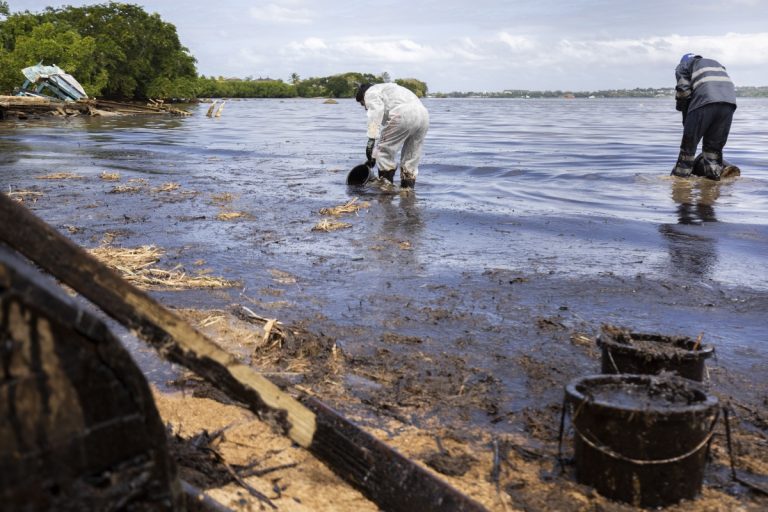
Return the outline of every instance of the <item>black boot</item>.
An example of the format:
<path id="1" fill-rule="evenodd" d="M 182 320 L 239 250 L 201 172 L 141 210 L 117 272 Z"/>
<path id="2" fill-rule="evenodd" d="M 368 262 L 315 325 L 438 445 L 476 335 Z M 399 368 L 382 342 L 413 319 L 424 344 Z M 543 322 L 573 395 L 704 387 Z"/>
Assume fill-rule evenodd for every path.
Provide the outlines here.
<path id="1" fill-rule="evenodd" d="M 394 176 L 396 171 L 395 169 L 387 171 L 384 171 L 380 169 L 378 173 L 379 178 L 385 179 L 391 183 L 395 182 L 394 181 Z"/>
<path id="2" fill-rule="evenodd" d="M 688 177 L 692 174 L 695 155 L 687 153 L 681 150 L 679 154 L 677 162 L 671 173 L 672 176 L 683 177 Z"/>
<path id="3" fill-rule="evenodd" d="M 703 175 L 704 177 L 712 180 L 719 181 L 723 167 L 723 159 L 721 151 L 712 151 L 704 148 L 702 154 L 702 160 L 704 171 Z"/>
<path id="4" fill-rule="evenodd" d="M 413 189 L 415 186 L 416 179 L 402 178 L 401 177 L 401 182 L 400 184 L 401 188 L 406 189 Z"/>

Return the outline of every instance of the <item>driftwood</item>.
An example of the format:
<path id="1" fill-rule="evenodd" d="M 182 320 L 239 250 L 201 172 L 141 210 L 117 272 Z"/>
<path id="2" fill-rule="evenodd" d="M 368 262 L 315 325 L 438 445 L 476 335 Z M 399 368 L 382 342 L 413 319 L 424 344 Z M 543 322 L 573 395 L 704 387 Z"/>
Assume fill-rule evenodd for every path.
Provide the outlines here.
<path id="1" fill-rule="evenodd" d="M 40 97 L 16 96 L 0 96 L 0 112 L 4 117 L 14 114 L 18 117 L 29 114 L 48 114 L 69 116 L 74 115 L 135 115 L 158 114 L 169 114 L 181 116 L 189 116 L 189 112 L 154 101 L 147 104 L 121 102 L 93 99 L 83 99 L 76 101 L 65 101 Z"/>
<path id="2" fill-rule="evenodd" d="M 23 207 L 0 193 L 0 240 L 11 246 L 58 279 L 86 297 L 108 314 L 135 332 L 158 351 L 164 358 L 187 367 L 236 400 L 245 404 L 263 419 L 305 448 L 385 510 L 411 511 L 415 510 L 476 511 L 485 510 L 480 504 L 461 493 L 436 476 L 365 432 L 317 399 L 308 398 L 301 402 L 284 392 L 263 376 L 238 361 L 182 319 L 130 284 Z"/>
<path id="3" fill-rule="evenodd" d="M 181 510 L 184 502 L 182 489 L 166 443 L 165 430 L 145 378 L 121 344 L 101 321 L 76 306 L 53 281 L 41 279 L 39 272 L 4 246 L 0 246 L 0 501 L 2 510 Z"/>

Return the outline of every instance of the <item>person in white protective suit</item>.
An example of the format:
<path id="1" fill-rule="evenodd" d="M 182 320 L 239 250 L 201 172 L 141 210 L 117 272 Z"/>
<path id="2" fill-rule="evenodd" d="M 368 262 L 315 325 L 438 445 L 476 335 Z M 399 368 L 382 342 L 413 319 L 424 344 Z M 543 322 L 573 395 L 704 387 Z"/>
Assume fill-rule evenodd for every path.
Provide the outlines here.
<path id="1" fill-rule="evenodd" d="M 401 188 L 413 188 L 418 174 L 418 167 L 421 157 L 423 144 L 429 125 L 429 113 L 417 96 L 406 88 L 393 83 L 371 84 L 367 83 L 359 86 L 355 99 L 367 110 L 367 129 L 368 141 L 366 147 L 366 156 L 369 167 L 373 167 L 378 161 L 379 177 L 393 183 L 397 165 L 396 160 L 397 152 L 401 151 L 400 166 Z"/>

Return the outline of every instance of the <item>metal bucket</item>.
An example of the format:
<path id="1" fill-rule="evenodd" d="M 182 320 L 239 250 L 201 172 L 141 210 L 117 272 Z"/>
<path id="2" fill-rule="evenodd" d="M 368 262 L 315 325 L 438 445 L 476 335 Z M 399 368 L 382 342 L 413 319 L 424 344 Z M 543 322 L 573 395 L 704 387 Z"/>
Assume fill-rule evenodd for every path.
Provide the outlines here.
<path id="1" fill-rule="evenodd" d="M 688 337 L 633 332 L 617 329 L 604 329 L 597 339 L 598 346 L 602 349 L 601 360 L 601 372 L 605 374 L 645 374 L 656 375 L 662 372 L 671 372 L 685 378 L 701 382 L 705 373 L 705 361 L 714 354 L 714 348 L 710 345 L 701 345 L 696 341 Z"/>
<path id="2" fill-rule="evenodd" d="M 346 180 L 346 184 L 352 186 L 360 186 L 364 185 L 374 178 L 372 168 L 365 164 L 361 164 L 356 166 L 349 172 Z"/>
<path id="3" fill-rule="evenodd" d="M 643 375 L 591 375 L 574 380 L 565 388 L 566 410 L 570 412 L 573 427 L 576 475 L 579 482 L 593 487 L 605 497 L 641 507 L 657 507 L 670 505 L 684 499 L 694 499 L 701 491 L 708 448 L 719 413 L 718 399 L 692 380 L 669 376 L 663 377 Z"/>

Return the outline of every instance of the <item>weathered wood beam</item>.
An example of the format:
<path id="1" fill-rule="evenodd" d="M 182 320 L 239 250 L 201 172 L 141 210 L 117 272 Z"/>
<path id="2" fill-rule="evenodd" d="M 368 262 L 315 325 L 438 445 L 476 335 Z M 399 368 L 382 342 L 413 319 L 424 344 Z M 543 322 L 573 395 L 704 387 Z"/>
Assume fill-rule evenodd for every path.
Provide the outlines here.
<path id="1" fill-rule="evenodd" d="M 342 477 L 385 510 L 402 511 L 478 511 L 485 510 L 480 504 L 459 492 L 438 477 L 367 433 L 318 400 L 308 399 L 302 403 L 280 389 L 263 376 L 237 360 L 181 318 L 135 287 L 50 226 L 4 194 L 0 194 L 0 240 L 12 247 L 55 277 L 81 294 L 119 322 L 134 330 L 164 358 L 187 367 L 233 398 L 245 404 L 255 413 L 312 453 Z"/>

